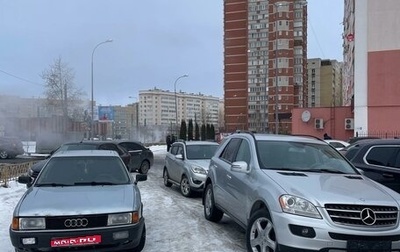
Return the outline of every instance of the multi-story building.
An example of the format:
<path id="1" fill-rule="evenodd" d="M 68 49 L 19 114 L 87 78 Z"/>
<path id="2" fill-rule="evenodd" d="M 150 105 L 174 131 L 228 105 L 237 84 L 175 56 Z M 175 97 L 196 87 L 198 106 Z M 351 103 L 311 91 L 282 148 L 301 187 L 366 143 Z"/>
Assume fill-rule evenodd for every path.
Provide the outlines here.
<path id="1" fill-rule="evenodd" d="M 219 117 L 219 107 L 220 99 L 217 97 L 203 95 L 202 93 L 197 94 L 181 92 L 171 92 L 155 88 L 150 90 L 145 90 L 139 91 L 139 121 L 140 125 L 162 125 L 174 128 L 183 120 L 187 121 L 191 119 L 199 124 L 212 124 L 216 128 L 218 127 Z"/>
<path id="2" fill-rule="evenodd" d="M 308 107 L 331 107 L 342 106 L 342 66 L 343 64 L 335 60 L 322 60 L 319 58 L 312 59 L 308 59 L 307 67 L 308 75 Z"/>
<path id="3" fill-rule="evenodd" d="M 400 1 L 394 0 L 379 1 L 375 0 L 345 0 L 343 44 L 344 50 L 344 87 L 343 91 L 345 105 L 351 105 L 354 110 L 354 135 L 374 135 L 382 137 L 393 136 L 400 136 L 400 119 L 398 115 L 400 111 L 400 72 L 397 68 L 400 64 L 400 32 L 397 27 L 400 22 Z"/>
<path id="4" fill-rule="evenodd" d="M 306 1 L 300 0 L 285 1 L 271 0 L 224 0 L 224 73 L 225 127 L 227 132 L 239 129 L 245 129 L 258 131 L 285 132 L 291 132 L 291 112 L 293 108 L 307 106 L 307 75 L 306 71 L 307 57 L 307 12 Z"/>

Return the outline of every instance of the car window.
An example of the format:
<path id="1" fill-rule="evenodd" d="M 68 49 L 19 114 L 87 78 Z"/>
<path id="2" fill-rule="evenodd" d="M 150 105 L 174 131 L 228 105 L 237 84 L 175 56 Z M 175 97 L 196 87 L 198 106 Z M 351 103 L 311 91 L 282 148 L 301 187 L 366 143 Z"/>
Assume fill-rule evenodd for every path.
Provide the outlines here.
<path id="1" fill-rule="evenodd" d="M 178 151 L 178 145 L 173 145 L 171 148 L 170 152 L 172 153 L 170 154 L 177 155 Z"/>
<path id="2" fill-rule="evenodd" d="M 399 168 L 400 168 L 400 149 L 397 153 L 395 162 L 394 167 Z"/>
<path id="3" fill-rule="evenodd" d="M 124 152 L 115 145 L 110 143 L 108 143 L 100 145 L 99 149 L 102 150 L 111 150 L 115 151 L 120 155 L 124 154 L 122 153 Z"/>
<path id="4" fill-rule="evenodd" d="M 251 156 L 250 148 L 249 144 L 246 140 L 242 140 L 236 155 L 235 161 L 245 161 L 248 165 L 250 164 Z"/>
<path id="5" fill-rule="evenodd" d="M 187 145 L 186 148 L 187 155 L 187 159 L 211 159 L 211 158 L 215 153 L 215 152 L 218 147 L 218 145 Z"/>
<path id="6" fill-rule="evenodd" d="M 315 171 L 326 170 L 334 172 L 350 173 L 354 174 L 356 172 L 347 161 L 343 159 L 341 155 L 331 147 L 327 145 L 308 143 L 276 141 L 257 141 L 260 164 L 261 169 L 287 169 L 299 171 L 307 170 L 308 171 Z"/>
<path id="7" fill-rule="evenodd" d="M 231 139 L 223 151 L 220 156 L 220 158 L 228 162 L 234 162 L 235 155 L 241 141 L 241 139 L 236 138 L 232 138 L 234 139 Z"/>
<path id="8" fill-rule="evenodd" d="M 394 162 L 394 160 L 399 149 L 399 147 L 393 146 L 375 146 L 370 149 L 366 155 L 365 159 L 368 164 L 384 166 L 393 166 Z"/>
<path id="9" fill-rule="evenodd" d="M 129 182 L 129 177 L 125 170 L 126 168 L 119 158 L 113 157 L 59 157 L 50 159 L 37 179 L 37 185 L 54 183 L 57 184 L 73 185 L 76 183 L 105 182 L 109 182 L 117 184 L 125 184 Z"/>
<path id="10" fill-rule="evenodd" d="M 329 142 L 329 144 L 336 148 L 340 148 L 345 147 L 342 143 L 338 142 Z"/>
<path id="11" fill-rule="evenodd" d="M 120 145 L 128 150 L 142 150 L 142 148 L 139 144 L 135 143 L 129 143 L 123 142 L 125 143 L 120 143 Z"/>

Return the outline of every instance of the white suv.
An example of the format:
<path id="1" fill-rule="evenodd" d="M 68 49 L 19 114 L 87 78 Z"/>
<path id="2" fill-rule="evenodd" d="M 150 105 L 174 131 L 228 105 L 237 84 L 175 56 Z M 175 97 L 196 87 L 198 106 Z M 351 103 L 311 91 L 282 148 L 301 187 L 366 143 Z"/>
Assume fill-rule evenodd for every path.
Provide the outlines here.
<path id="1" fill-rule="evenodd" d="M 204 213 L 207 220 L 218 222 L 225 213 L 246 229 L 246 241 L 248 251 L 391 251 L 400 249 L 399 207 L 400 194 L 364 176 L 336 150 L 325 141 L 311 137 L 242 133 L 237 133 L 225 138 L 211 160 L 203 197 Z"/>

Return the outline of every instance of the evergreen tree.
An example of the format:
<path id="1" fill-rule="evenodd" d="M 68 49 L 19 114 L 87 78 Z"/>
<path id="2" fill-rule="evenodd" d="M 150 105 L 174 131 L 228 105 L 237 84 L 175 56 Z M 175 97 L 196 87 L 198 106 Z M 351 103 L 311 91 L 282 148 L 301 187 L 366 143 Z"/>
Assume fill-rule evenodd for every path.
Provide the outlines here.
<path id="1" fill-rule="evenodd" d="M 210 139 L 214 140 L 215 142 L 215 129 L 213 124 L 211 124 L 210 131 Z"/>
<path id="2" fill-rule="evenodd" d="M 191 119 L 189 119 L 188 128 L 188 138 L 189 142 L 191 140 L 193 140 L 193 120 Z"/>
<path id="3" fill-rule="evenodd" d="M 211 129 L 210 124 L 207 124 L 206 127 L 206 139 L 209 140 L 210 139 Z"/>
<path id="4" fill-rule="evenodd" d="M 200 140 L 200 129 L 198 124 L 197 123 L 196 121 L 195 126 L 195 140 L 198 140 L 196 141 Z"/>
<path id="5" fill-rule="evenodd" d="M 186 140 L 187 140 L 187 128 L 185 120 L 182 120 L 181 123 L 179 138 L 179 139 Z"/>
<path id="6" fill-rule="evenodd" d="M 201 130 L 201 140 L 204 141 L 206 140 L 206 126 L 203 124 L 202 123 Z"/>

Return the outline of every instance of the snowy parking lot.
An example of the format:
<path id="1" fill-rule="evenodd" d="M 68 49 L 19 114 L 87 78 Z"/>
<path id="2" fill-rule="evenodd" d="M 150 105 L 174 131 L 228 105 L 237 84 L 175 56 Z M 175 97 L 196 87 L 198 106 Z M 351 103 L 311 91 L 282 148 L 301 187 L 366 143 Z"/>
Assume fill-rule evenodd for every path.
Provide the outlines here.
<path id="1" fill-rule="evenodd" d="M 162 176 L 162 171 L 166 148 L 165 146 L 154 146 L 150 148 L 154 151 L 155 161 L 154 166 L 150 169 L 147 181 L 139 182 L 138 185 L 141 191 L 144 208 L 144 214 L 147 230 L 147 237 L 144 252 L 157 251 L 157 252 L 184 251 L 218 251 L 235 252 L 246 251 L 245 246 L 245 231 L 233 222 L 229 217 L 225 216 L 220 223 L 213 223 L 205 220 L 200 195 L 190 198 L 186 198 L 181 195 L 179 189 L 175 186 L 168 188 L 164 186 Z M 2 252 L 10 252 L 14 251 L 9 239 L 9 235 L 8 231 L 14 207 L 25 190 L 25 185 L 21 185 L 16 183 L 11 183 L 9 188 L 0 188 L 0 211 L 3 213 L 0 216 L 0 246 Z"/>

